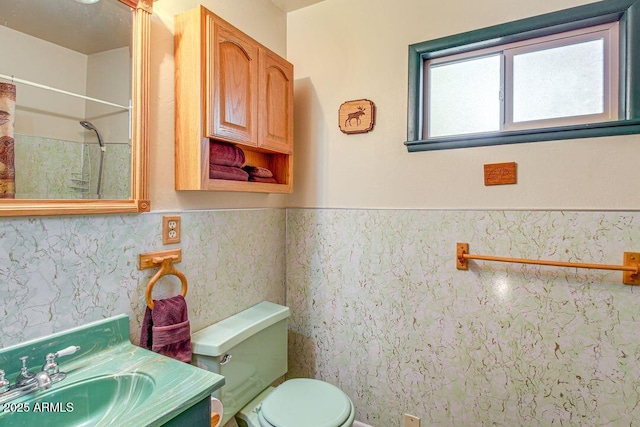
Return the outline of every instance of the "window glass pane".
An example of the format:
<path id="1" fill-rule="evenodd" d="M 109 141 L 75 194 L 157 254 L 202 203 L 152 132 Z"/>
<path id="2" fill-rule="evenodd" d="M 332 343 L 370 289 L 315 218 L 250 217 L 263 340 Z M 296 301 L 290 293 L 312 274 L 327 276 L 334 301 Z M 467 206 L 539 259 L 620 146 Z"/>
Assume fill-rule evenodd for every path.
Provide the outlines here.
<path id="1" fill-rule="evenodd" d="M 500 129 L 500 111 L 501 55 L 494 55 L 485 57 L 430 66 L 429 71 L 430 82 L 428 111 L 429 115 L 428 128 L 428 136 L 432 137 L 490 131 L 496 131 Z"/>
<path id="2" fill-rule="evenodd" d="M 604 41 L 602 39 L 522 54 L 513 55 L 513 121 L 517 122 L 603 113 L 604 109 Z"/>

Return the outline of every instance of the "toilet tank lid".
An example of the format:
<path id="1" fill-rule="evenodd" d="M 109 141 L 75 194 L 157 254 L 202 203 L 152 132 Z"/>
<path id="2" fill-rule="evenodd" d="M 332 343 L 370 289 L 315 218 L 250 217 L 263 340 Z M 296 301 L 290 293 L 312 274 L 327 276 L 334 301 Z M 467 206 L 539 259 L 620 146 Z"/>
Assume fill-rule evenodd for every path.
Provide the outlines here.
<path id="1" fill-rule="evenodd" d="M 198 331 L 193 334 L 191 339 L 192 353 L 196 355 L 221 356 L 232 348 L 256 333 L 290 316 L 290 308 L 265 301 L 212 325 Z"/>

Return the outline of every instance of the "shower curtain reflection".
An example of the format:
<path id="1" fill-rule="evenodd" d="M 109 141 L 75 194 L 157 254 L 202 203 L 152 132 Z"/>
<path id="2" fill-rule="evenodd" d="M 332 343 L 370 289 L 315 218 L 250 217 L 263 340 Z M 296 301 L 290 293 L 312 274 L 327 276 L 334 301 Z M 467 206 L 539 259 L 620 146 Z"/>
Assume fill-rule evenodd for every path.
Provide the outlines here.
<path id="1" fill-rule="evenodd" d="M 14 133 L 15 108 L 16 94 L 16 86 L 10 83 L 0 83 L 0 198 L 14 198 L 15 194 Z"/>

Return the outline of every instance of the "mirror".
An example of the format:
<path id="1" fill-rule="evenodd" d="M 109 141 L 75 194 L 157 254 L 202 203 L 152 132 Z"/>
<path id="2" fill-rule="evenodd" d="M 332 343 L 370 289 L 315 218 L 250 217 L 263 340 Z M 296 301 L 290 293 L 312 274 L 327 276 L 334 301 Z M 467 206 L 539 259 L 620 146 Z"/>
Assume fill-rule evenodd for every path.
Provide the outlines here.
<path id="1" fill-rule="evenodd" d="M 0 63 L 0 216 L 16 216 L 140 212 L 149 211 L 148 190 L 148 70 L 152 0 L 0 0 L 0 37 L 3 47 L 3 59 Z"/>

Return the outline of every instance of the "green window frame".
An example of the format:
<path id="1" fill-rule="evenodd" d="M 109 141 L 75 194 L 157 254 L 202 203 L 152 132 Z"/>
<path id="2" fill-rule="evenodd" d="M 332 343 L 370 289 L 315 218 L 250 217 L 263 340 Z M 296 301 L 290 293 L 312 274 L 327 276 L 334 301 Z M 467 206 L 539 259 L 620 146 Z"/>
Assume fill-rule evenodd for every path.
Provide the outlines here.
<path id="1" fill-rule="evenodd" d="M 640 0 L 607 0 L 459 34 L 410 45 L 409 56 L 408 123 L 406 145 L 409 152 L 484 146 L 518 143 L 635 134 L 640 133 Z M 618 120 L 586 124 L 507 131 L 494 134 L 471 134 L 428 138 L 424 137 L 424 63 L 428 60 L 521 41 L 617 21 L 619 24 L 619 91 Z"/>

